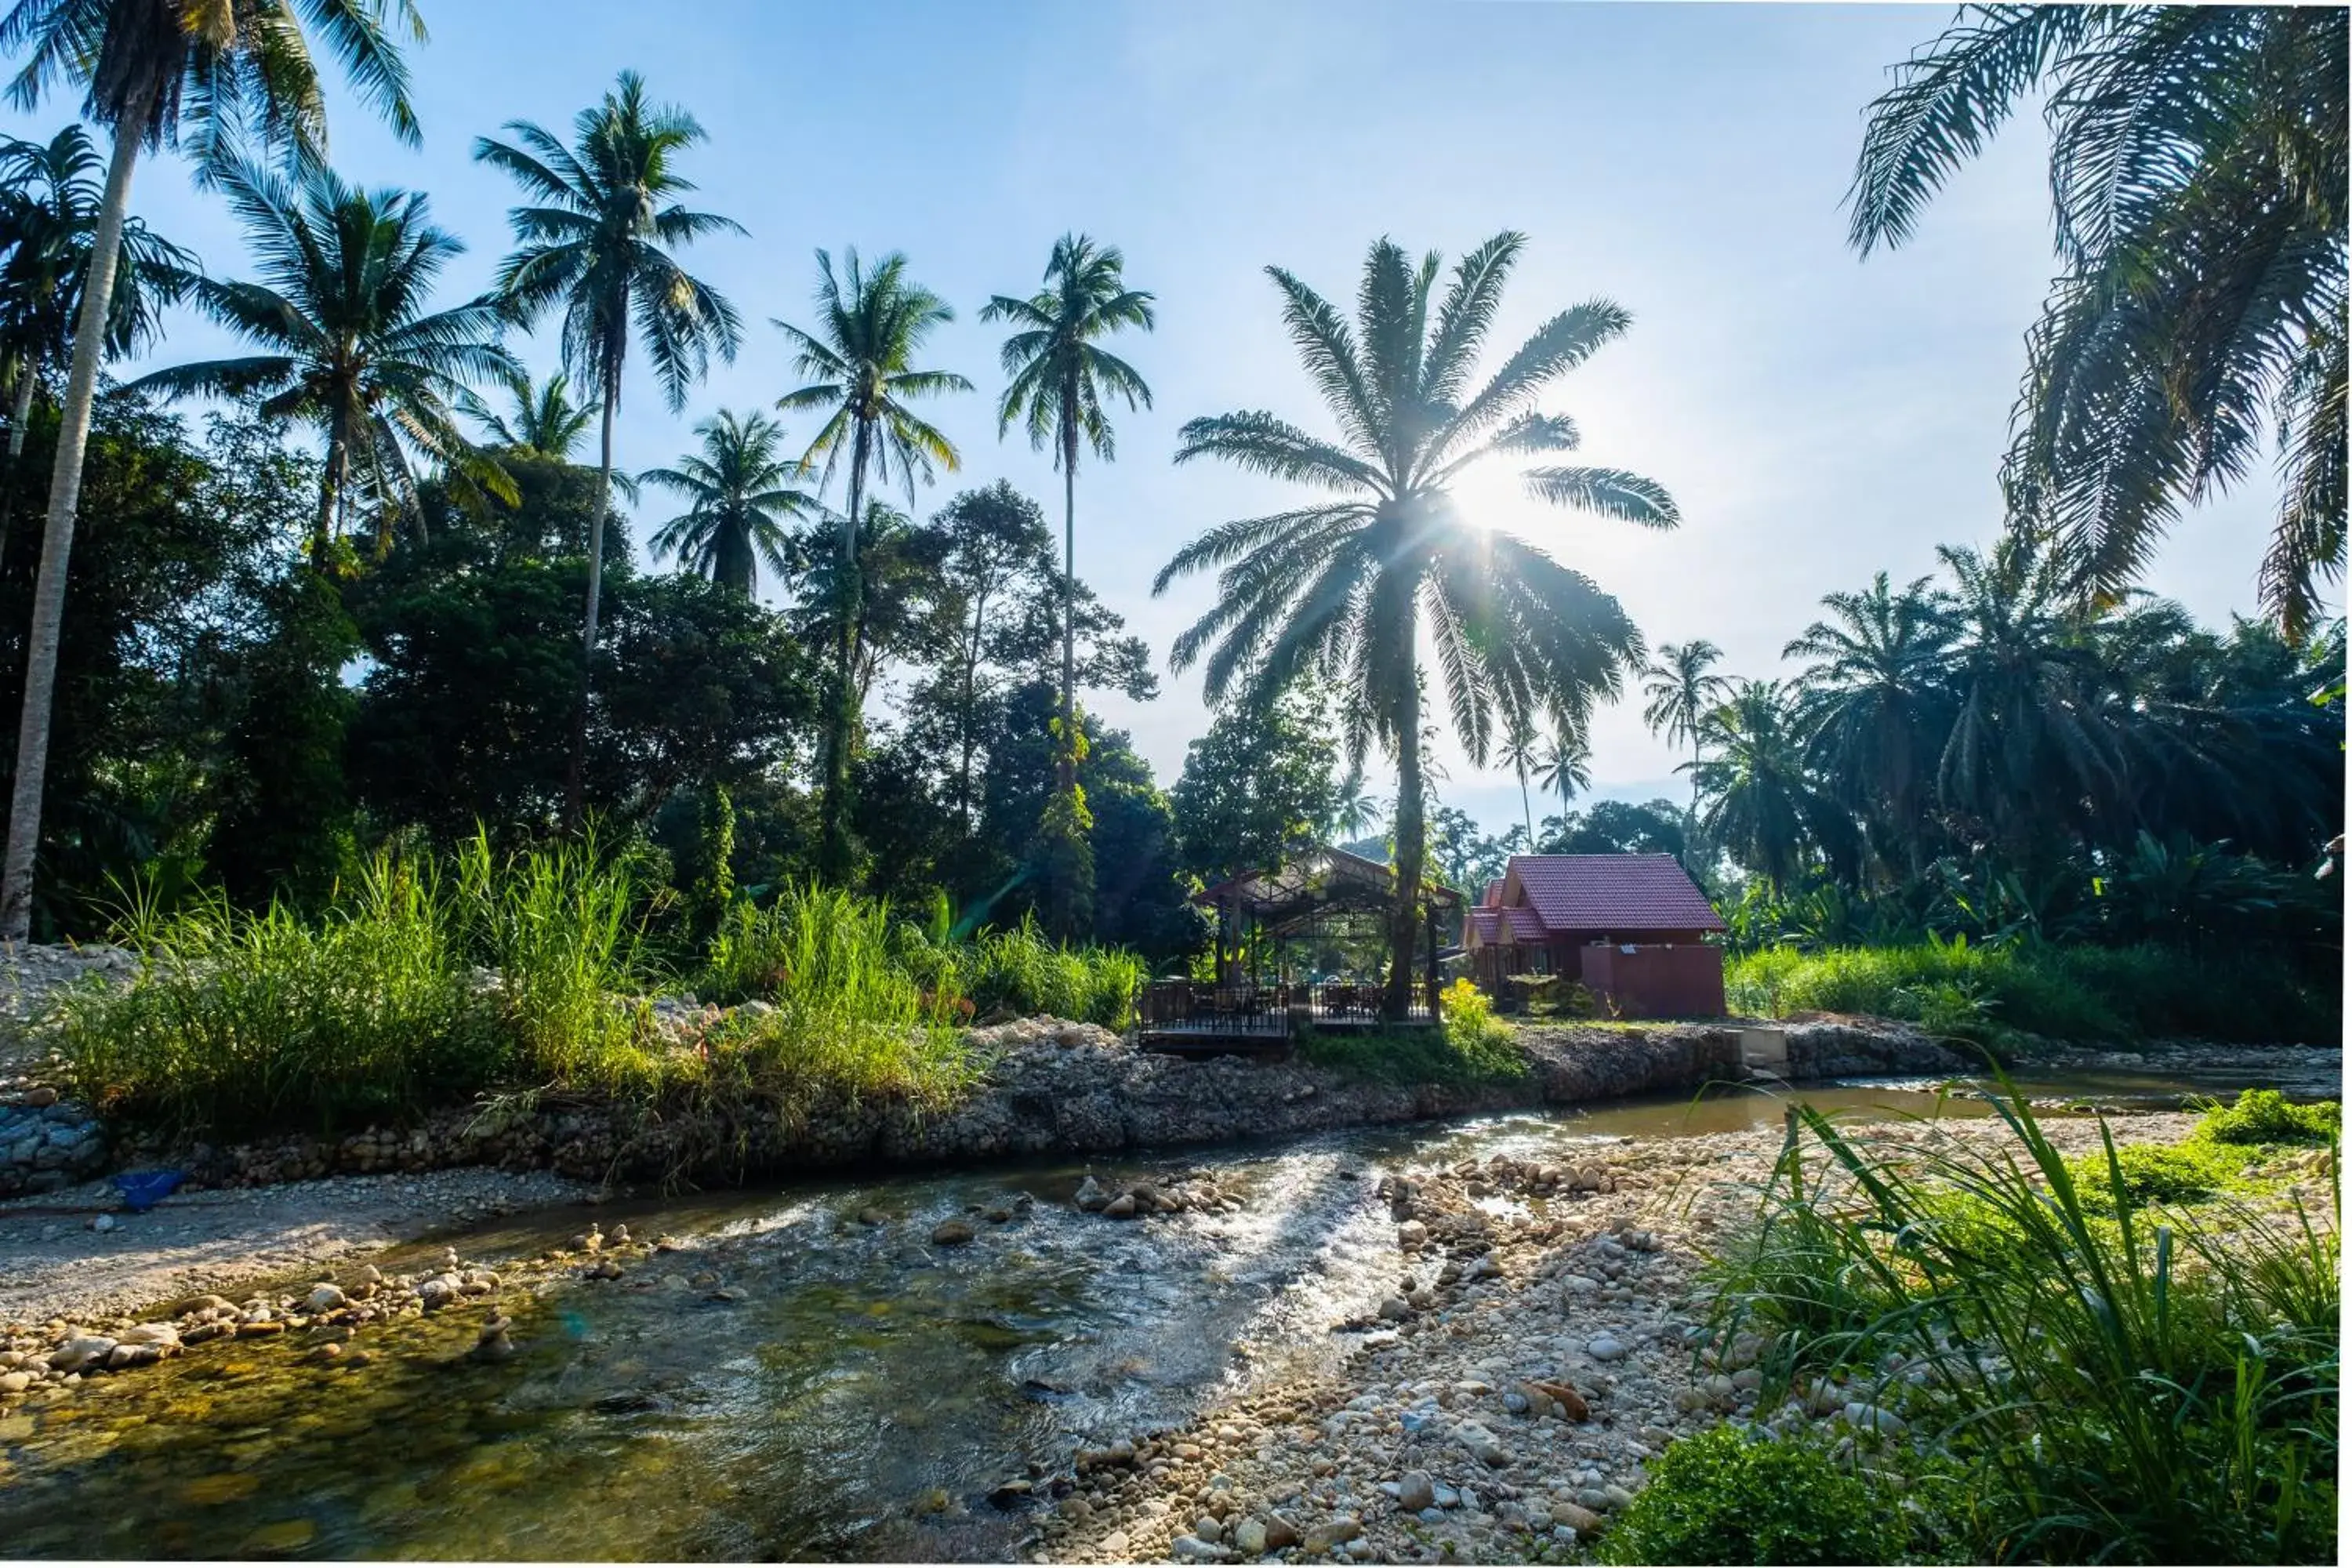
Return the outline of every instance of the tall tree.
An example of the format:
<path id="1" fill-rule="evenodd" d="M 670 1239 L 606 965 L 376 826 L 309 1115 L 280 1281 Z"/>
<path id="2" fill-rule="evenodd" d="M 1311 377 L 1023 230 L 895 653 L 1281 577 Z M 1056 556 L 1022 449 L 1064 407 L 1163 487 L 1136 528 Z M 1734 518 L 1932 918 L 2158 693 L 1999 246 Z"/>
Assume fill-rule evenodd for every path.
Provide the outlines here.
<path id="1" fill-rule="evenodd" d="M 456 401 L 457 409 L 482 427 L 491 443 L 514 452 L 568 462 L 602 409 L 596 401 L 579 406 L 572 402 L 569 377 L 560 373 L 539 384 L 520 364 L 504 369 L 491 378 L 507 393 L 511 413 L 503 415 L 491 407 L 472 388 L 461 389 Z M 615 485 L 621 484 L 623 475 L 610 476 Z"/>
<path id="2" fill-rule="evenodd" d="M 1443 259 L 1433 253 L 1416 265 L 1391 240 L 1376 242 L 1366 263 L 1354 328 L 1323 298 L 1284 269 L 1270 267 L 1292 340 L 1339 429 L 1334 442 L 1263 411 L 1194 419 L 1182 428 L 1177 461 L 1218 457 L 1251 471 L 1335 492 L 1338 499 L 1215 526 L 1180 552 L 1158 577 L 1155 594 L 1185 574 L 1220 566 L 1218 603 L 1174 642 L 1171 662 L 1180 669 L 1202 659 L 1208 697 L 1267 700 L 1309 671 L 1335 689 L 1352 768 L 1376 742 L 1398 763 L 1397 866 L 1386 1010 L 1401 1017 L 1410 1005 L 1426 854 L 1421 634 L 1432 643 L 1459 741 L 1475 763 L 1491 751 L 1498 711 L 1506 727 L 1549 706 L 1556 719 L 1620 688 L 1643 651 L 1639 634 L 1618 603 L 1586 578 L 1511 535 L 1474 526 L 1456 509 L 1452 481 L 1481 459 L 1568 452 L 1579 444 L 1573 422 L 1533 407 L 1539 393 L 1629 327 L 1628 312 L 1605 300 L 1580 304 L 1548 320 L 1481 384 L 1475 364 L 1525 238 L 1507 231 L 1461 259 L 1442 303 L 1431 299 Z M 1675 526 L 1678 512 L 1660 485 L 1620 469 L 1541 465 L 1522 474 L 1533 496 L 1656 528 Z"/>
<path id="3" fill-rule="evenodd" d="M 310 548 L 314 570 L 326 574 L 355 489 L 363 486 L 375 509 L 378 552 L 388 550 L 395 517 L 418 517 L 410 448 L 467 476 L 510 504 L 517 499 L 511 479 L 472 447 L 458 428 L 452 402 L 466 379 L 510 371 L 513 363 L 498 342 L 501 313 L 487 298 L 433 313 L 425 310 L 435 280 L 463 244 L 432 224 L 422 194 L 353 188 L 322 167 L 307 171 L 297 185 L 248 164 L 218 174 L 260 265 L 263 281 L 191 280 L 192 300 L 204 313 L 268 352 L 163 369 L 134 383 L 134 390 L 254 398 L 264 419 L 316 426 L 325 433 L 325 462 Z"/>
<path id="4" fill-rule="evenodd" d="M 706 138 L 699 122 L 680 108 L 649 103 L 641 76 L 624 70 L 601 102 L 575 115 L 571 147 L 534 122 L 516 121 L 503 126 L 515 141 L 478 138 L 474 155 L 514 177 L 528 200 L 509 212 L 517 247 L 499 268 L 499 288 L 517 319 L 528 325 L 561 303 L 562 359 L 568 374 L 597 402 L 600 413 L 599 506 L 591 520 L 580 710 L 573 743 L 573 775 L 581 766 L 597 634 L 605 521 L 614 470 L 614 428 L 632 335 L 641 339 L 671 411 L 683 409 L 688 386 L 706 374 L 712 353 L 731 363 L 740 341 L 740 322 L 730 301 L 682 268 L 672 251 L 711 234 L 745 232 L 730 218 L 688 208 L 677 199 L 697 188 L 677 168 L 682 153 Z"/>
<path id="5" fill-rule="evenodd" d="M 1530 774 L 1539 763 L 1538 733 L 1532 722 L 1523 720 L 1508 725 L 1497 750 L 1497 760 L 1513 771 L 1522 794 L 1524 826 L 1530 841 L 1535 833 L 1528 784 Z"/>
<path id="6" fill-rule="evenodd" d="M 1591 787 L 1590 749 L 1581 726 L 1556 731 L 1537 759 L 1537 780 L 1547 791 L 1560 795 L 1564 816 L 1570 809 L 1576 795 Z"/>
<path id="7" fill-rule="evenodd" d="M 26 429 L 42 378 L 68 362 L 103 203 L 102 163 L 85 127 L 70 123 L 45 143 L 9 139 L 0 142 L 0 377 L 9 398 L 7 467 L 0 484 L 0 549 L 4 551 L 14 511 Z M 135 351 L 160 334 L 163 308 L 177 300 L 198 264 L 193 254 L 154 234 L 133 216 L 123 223 L 116 279 L 109 305 L 104 352 L 114 358 Z"/>
<path id="8" fill-rule="evenodd" d="M 973 388 L 961 374 L 916 368 L 913 362 L 932 331 L 954 318 L 950 306 L 908 277 L 906 257 L 893 251 L 868 270 L 852 247 L 837 276 L 830 255 L 818 250 L 817 325 L 813 332 L 776 320 L 795 351 L 795 367 L 812 381 L 779 400 L 779 408 L 827 414 L 803 460 L 824 458 L 823 482 L 828 485 L 846 457 L 847 505 L 840 515 L 836 588 L 844 598 L 836 625 L 835 710 L 828 731 L 821 813 L 821 867 L 830 878 L 846 875 L 850 858 L 844 805 L 856 716 L 852 637 L 860 618 L 857 534 L 869 468 L 878 483 L 902 480 L 911 508 L 917 477 L 929 483 L 936 468 L 958 469 L 961 457 L 944 435 L 913 413 L 909 400 Z"/>
<path id="9" fill-rule="evenodd" d="M 815 497 L 794 483 L 807 472 L 802 462 L 782 456 L 782 428 L 757 412 L 740 417 L 725 409 L 695 427 L 703 450 L 681 458 L 676 467 L 646 470 L 637 479 L 685 497 L 689 509 L 667 522 L 650 541 L 656 552 L 675 556 L 688 569 L 750 597 L 755 590 L 760 560 L 781 576 L 791 570 L 791 533 L 783 519 L 817 511 Z"/>
<path id="10" fill-rule="evenodd" d="M 1698 810 L 1698 785 L 1696 775 L 1708 716 L 1722 700 L 1729 686 L 1724 678 L 1708 673 L 1723 656 L 1719 647 L 1705 638 L 1661 646 L 1656 660 L 1643 668 L 1644 723 L 1671 745 L 1687 741 L 1693 748 L 1693 814 Z"/>
<path id="11" fill-rule="evenodd" d="M 1895 68 L 1896 85 L 1873 102 L 1850 197 L 1852 242 L 1860 253 L 1908 239 L 1925 206 L 1962 162 L 1980 152 L 2020 103 L 2046 94 L 2056 247 L 2063 269 L 2029 340 L 2029 362 L 2006 470 L 2015 526 L 2063 539 L 2083 586 L 2109 597 L 2137 576 L 2179 509 L 2240 481 L 2274 437 L 2283 499 L 2261 577 L 2264 604 L 2297 637 L 2316 615 L 2322 581 L 2340 579 L 2346 551 L 2347 71 L 2344 6 L 1970 5 L 1938 39 Z"/>
<path id="12" fill-rule="evenodd" d="M 289 0 L 219 0 L 184 5 L 163 0 L 18 0 L 0 22 L 0 50 L 26 56 L 8 94 L 18 109 L 34 110 L 50 87 L 68 81 L 83 94 L 83 117 L 110 130 L 113 143 L 77 321 L 27 642 L 28 655 L 6 850 L 0 861 L 0 941 L 23 941 L 28 930 L 60 628 L 81 475 L 138 151 L 168 141 L 183 143 L 208 168 L 225 163 L 224 152 L 250 138 L 313 163 L 324 160 L 325 100 L 310 47 L 313 34 L 337 56 L 362 103 L 383 114 L 404 143 L 419 142 L 404 65 L 386 22 L 421 41 L 425 30 L 412 0 L 302 0 L 299 16 Z"/>
<path id="13" fill-rule="evenodd" d="M 1796 878 L 1810 850 L 1818 852 L 1835 868 L 1851 865 L 1851 821 L 1807 770 L 1789 692 L 1776 681 L 1744 681 L 1700 721 L 1719 754 L 1693 766 L 1694 776 L 1713 798 L 1703 822 L 1709 840 L 1762 875 L 1774 888 L 1785 887 Z"/>
<path id="14" fill-rule="evenodd" d="M 1045 287 L 1026 299 L 995 295 L 980 313 L 983 321 L 1010 322 L 1018 329 L 1002 345 L 1002 365 L 1010 380 L 999 404 L 1000 435 L 1018 421 L 1025 425 L 1034 448 L 1051 444 L 1065 481 L 1064 624 L 1060 713 L 1066 746 L 1056 763 L 1057 785 L 1066 793 L 1076 785 L 1076 762 L 1069 749 L 1076 734 L 1075 480 L 1082 443 L 1106 462 L 1114 455 L 1115 437 L 1103 405 L 1107 396 L 1123 399 L 1129 409 L 1150 406 L 1150 391 L 1135 369 L 1095 342 L 1129 327 L 1150 331 L 1155 324 L 1151 293 L 1125 287 L 1122 253 L 1081 235 L 1066 234 L 1056 242 L 1045 272 Z"/>

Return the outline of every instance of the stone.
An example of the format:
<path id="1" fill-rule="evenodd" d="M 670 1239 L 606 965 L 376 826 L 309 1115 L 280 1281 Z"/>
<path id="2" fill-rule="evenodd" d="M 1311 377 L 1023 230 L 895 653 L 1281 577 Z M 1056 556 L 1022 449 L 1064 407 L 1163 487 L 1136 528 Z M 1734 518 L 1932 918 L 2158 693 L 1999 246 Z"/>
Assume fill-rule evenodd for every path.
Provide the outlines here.
<path id="1" fill-rule="evenodd" d="M 1272 1552 L 1286 1550 L 1299 1543 L 1301 1537 L 1296 1526 L 1285 1516 L 1279 1513 L 1268 1515 L 1264 1527 L 1266 1550 Z"/>
<path id="2" fill-rule="evenodd" d="M 1563 1383 L 1531 1378 L 1523 1386 L 1534 1394 L 1539 1394 L 1559 1407 L 1559 1413 L 1563 1419 L 1582 1423 L 1591 1419 L 1590 1406 L 1582 1394 L 1575 1388 Z"/>
<path id="3" fill-rule="evenodd" d="M 78 1335 L 70 1338 L 48 1357 L 47 1365 L 52 1372 L 61 1376 L 72 1375 L 94 1364 L 102 1364 L 114 1350 L 118 1342 L 111 1337 L 100 1335 Z"/>
<path id="4" fill-rule="evenodd" d="M 315 1314 L 335 1310 L 348 1304 L 348 1298 L 339 1287 L 330 1283 L 321 1283 L 312 1289 L 307 1300 L 308 1310 Z"/>
<path id="5" fill-rule="evenodd" d="M 1428 1229 L 1425 1224 L 1418 1220 L 1412 1220 L 1400 1225 L 1397 1231 L 1398 1244 L 1402 1249 L 1410 1250 L 1419 1247 L 1426 1242 L 1428 1236 Z"/>
<path id="6" fill-rule="evenodd" d="M 1223 1523 L 1212 1515 L 1204 1515 L 1195 1521 L 1192 1533 L 1200 1540 L 1214 1544 L 1223 1544 Z"/>
<path id="7" fill-rule="evenodd" d="M 1242 1520 L 1234 1528 L 1233 1544 L 1241 1554 L 1247 1557 L 1263 1556 L 1269 1549 L 1267 1526 L 1255 1516 Z"/>
<path id="8" fill-rule="evenodd" d="M 1435 1493 L 1433 1481 L 1425 1471 L 1409 1470 L 1401 1477 L 1398 1483 L 1397 1500 L 1399 1509 L 1413 1514 L 1435 1506 Z"/>
<path id="9" fill-rule="evenodd" d="M 1101 1211 L 1106 1217 L 1121 1220 L 1135 1218 L 1139 1211 L 1138 1199 L 1131 1194 L 1123 1194 L 1108 1202 Z"/>
<path id="10" fill-rule="evenodd" d="M 1076 1193 L 1074 1202 L 1078 1209 L 1087 1212 L 1100 1212 L 1109 1204 L 1111 1195 L 1097 1180 L 1092 1173 L 1085 1176 Z"/>
<path id="11" fill-rule="evenodd" d="M 950 1220 L 942 1223 L 933 1229 L 930 1239 L 933 1246 L 949 1247 L 964 1245 L 972 1241 L 976 1234 L 972 1226 L 960 1220 Z"/>
<path id="12" fill-rule="evenodd" d="M 1586 1351 L 1594 1360 L 1605 1363 L 1620 1360 L 1628 1353 L 1628 1347 L 1611 1334 L 1603 1333 L 1588 1342 Z"/>
<path id="13" fill-rule="evenodd" d="M 857 1210 L 856 1218 L 858 1224 L 868 1226 L 878 1226 L 887 1224 L 889 1216 L 886 1212 L 877 1207 L 869 1205 Z"/>
<path id="14" fill-rule="evenodd" d="M 1580 1536 L 1598 1531 L 1603 1521 L 1601 1514 L 1578 1503 L 1556 1500 L 1550 1505 L 1549 1517 L 1555 1525 L 1565 1526 L 1577 1531 Z"/>
<path id="15" fill-rule="evenodd" d="M 1215 1543 L 1203 1541 L 1192 1534 L 1182 1534 L 1176 1537 L 1171 1544 L 1171 1552 L 1176 1558 L 1195 1561 L 1218 1561 L 1225 1555 L 1223 1549 Z"/>
<path id="16" fill-rule="evenodd" d="M 1634 1500 L 1631 1490 L 1612 1482 L 1601 1489 L 1602 1493 L 1612 1510 L 1621 1510 L 1630 1507 Z"/>
<path id="17" fill-rule="evenodd" d="M 19 1370 L 0 1373 L 0 1395 L 22 1394 L 29 1388 L 34 1381 L 31 1373 Z"/>
<path id="18" fill-rule="evenodd" d="M 1404 1298 L 1391 1296 L 1381 1301 L 1377 1313 L 1381 1320 L 1390 1321 L 1402 1321 L 1410 1320 L 1414 1314 L 1412 1306 Z"/>
<path id="19" fill-rule="evenodd" d="M 1353 1540 L 1361 1533 L 1361 1523 L 1353 1514 L 1339 1513 L 1308 1526 L 1300 1543 L 1307 1553 L 1325 1552 Z"/>
<path id="20" fill-rule="evenodd" d="M 32 1109 L 46 1109 L 56 1105 L 59 1099 L 59 1091 L 53 1087 L 45 1085 L 34 1088 L 26 1093 L 22 1103 Z"/>

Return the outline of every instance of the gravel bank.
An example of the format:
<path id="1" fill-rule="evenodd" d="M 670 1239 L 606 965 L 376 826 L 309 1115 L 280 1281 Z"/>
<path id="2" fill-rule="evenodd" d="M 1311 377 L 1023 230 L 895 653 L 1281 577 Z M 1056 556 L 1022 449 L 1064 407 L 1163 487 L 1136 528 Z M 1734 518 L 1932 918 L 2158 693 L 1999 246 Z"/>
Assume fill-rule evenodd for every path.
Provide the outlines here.
<path id="1" fill-rule="evenodd" d="M 478 1168 L 406 1175 L 346 1176 L 255 1189 L 176 1193 L 142 1215 L 126 1212 L 110 1184 L 99 1183 L 0 1205 L 0 1325 L 111 1317 L 200 1292 L 217 1291 L 415 1237 L 439 1227 L 501 1213 L 583 1200 L 595 1189 L 549 1172 L 508 1172 Z"/>
<path id="2" fill-rule="evenodd" d="M 1685 1335 L 1696 1311 L 1690 1286 L 1712 1235 L 1753 1215 L 1754 1189 L 1781 1146 L 1779 1130 L 1603 1145 L 1578 1155 L 1581 1167 L 1515 1161 L 1389 1172 L 1381 1189 L 1397 1220 L 1397 1289 L 1375 1322 L 1338 1326 L 1360 1342 L 1336 1373 L 1238 1389 L 1181 1430 L 1137 1437 L 1080 1457 L 1076 1483 L 1041 1526 L 1032 1561 L 1155 1561 L 1521 1562 L 1566 1555 L 1644 1484 L 1643 1462 L 1670 1441 L 1755 1404 L 1753 1370 L 1696 1366 Z M 2124 1142 L 2176 1142 L 2196 1125 L 2188 1114 L 2119 1117 L 2111 1123 Z M 1818 1402 L 1824 1422 L 1879 1420 L 1857 1392 L 1839 1390 Z M 2049 1118 L 2044 1128 L 2069 1152 L 2097 1146 L 2095 1121 Z M 1954 1138 L 1993 1142 L 2008 1136 L 1997 1121 L 1946 1122 Z M 1916 1135 L 1916 1129 L 1880 1125 L 1870 1135 Z"/>

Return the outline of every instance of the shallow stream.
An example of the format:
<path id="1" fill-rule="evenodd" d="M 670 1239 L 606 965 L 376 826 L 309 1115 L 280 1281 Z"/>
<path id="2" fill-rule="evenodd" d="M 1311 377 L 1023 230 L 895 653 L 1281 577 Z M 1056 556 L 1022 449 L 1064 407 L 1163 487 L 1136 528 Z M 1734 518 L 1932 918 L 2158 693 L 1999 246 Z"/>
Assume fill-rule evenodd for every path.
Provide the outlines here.
<path id="1" fill-rule="evenodd" d="M 1329 1325 L 1368 1310 L 1391 1286 L 1396 1262 L 1385 1210 L 1371 1198 L 1382 1165 L 1511 1153 L 1559 1159 L 1591 1139 L 1668 1138 L 1778 1123 L 1784 1100 L 1741 1091 L 1332 1135 L 1303 1143 L 1094 1165 L 1104 1179 L 1208 1168 L 1244 1207 L 1124 1225 L 1075 1211 L 1076 1163 L 823 1182 L 595 1209 L 600 1223 L 685 1238 L 687 1250 L 646 1259 L 620 1284 L 565 1281 L 530 1300 L 507 1292 L 520 1354 L 495 1364 L 469 1359 L 478 1310 L 362 1331 L 368 1365 L 319 1364 L 275 1340 L 207 1344 L 146 1372 L 85 1382 L 68 1401 L 0 1415 L 0 1556 L 279 1556 L 510 1559 L 1001 1559 L 1013 1554 L 1031 1519 L 1006 1482 L 1067 1465 L 1071 1451 L 1183 1419 L 1232 1378 L 1334 1361 L 1356 1342 Z M 450 1241 L 471 1261 L 532 1255 L 583 1228 L 587 1212 L 572 1208 L 518 1215 L 386 1258 L 387 1272 L 421 1267 Z M 1824 1110 L 1935 1113 L 1940 1100 L 1919 1083 L 1809 1086 L 1801 1096 Z M 2021 1084 L 2034 1096 L 2162 1103 L 2221 1086 L 2105 1077 Z M 967 1247 L 928 1246 L 934 1226 L 964 1216 L 982 1233 Z M 1009 1225 L 970 1214 L 1024 1194 L 1034 1204 Z M 1985 1114 L 1982 1101 L 1940 1101 L 1945 1114 Z"/>

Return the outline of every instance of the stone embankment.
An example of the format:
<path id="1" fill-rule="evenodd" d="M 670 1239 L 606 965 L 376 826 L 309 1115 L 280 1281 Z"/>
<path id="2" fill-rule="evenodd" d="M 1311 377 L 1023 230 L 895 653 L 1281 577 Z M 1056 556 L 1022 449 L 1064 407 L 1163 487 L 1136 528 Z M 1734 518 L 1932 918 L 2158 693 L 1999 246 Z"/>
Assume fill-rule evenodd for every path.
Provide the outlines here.
<path id="1" fill-rule="evenodd" d="M 1099 1026 L 1037 1017 L 971 1031 L 971 1044 L 995 1058 L 982 1084 L 944 1110 L 876 1100 L 784 1117 L 763 1106 L 742 1116 L 658 1114 L 640 1107 L 518 1095 L 432 1113 L 410 1127 L 373 1129 L 337 1139 L 294 1137 L 227 1146 L 131 1146 L 129 1160 L 174 1164 L 197 1186 L 253 1185 L 346 1173 L 415 1172 L 472 1164 L 551 1171 L 580 1180 L 613 1183 L 689 1178 L 706 1183 L 873 1164 L 918 1165 L 1219 1144 L 1544 1105 L 1570 1106 L 1744 1077 L 1736 1026 L 1526 1027 L 1517 1034 L 1530 1068 L 1522 1079 L 1472 1087 L 1370 1082 L 1299 1061 L 1183 1058 L 1138 1050 L 1131 1041 Z M 1801 1077 L 1856 1071 L 1915 1073 L 1963 1070 L 1964 1059 L 1904 1026 L 1816 1021 L 1789 1026 L 1791 1072 Z"/>
<path id="2" fill-rule="evenodd" d="M 1572 1166 L 1509 1159 L 1391 1171 L 1380 1186 L 1395 1221 L 1397 1286 L 1374 1320 L 1334 1326 L 1358 1339 L 1336 1372 L 1243 1385 L 1179 1429 L 1141 1433 L 1078 1455 L 1075 1474 L 1039 1488 L 1057 1500 L 1032 1542 L 1032 1561 L 1501 1563 L 1575 1559 L 1645 1484 L 1645 1464 L 1669 1442 L 1733 1415 L 1854 1436 L 1894 1430 L 1899 1418 L 1876 1404 L 1868 1380 L 1811 1387 L 1803 1403 L 1763 1410 L 1752 1335 L 1717 1350 L 1704 1332 L 1695 1279 L 1716 1237 L 1753 1218 L 1758 1187 L 1781 1148 L 1779 1129 L 1601 1146 Z M 2117 1118 L 2116 1137 L 2128 1142 L 2177 1142 L 2196 1124 L 2185 1114 Z M 2069 1153 L 2097 1147 L 2096 1121 L 2053 1117 L 2042 1128 Z M 1989 1120 L 1944 1122 L 1941 1137 L 1998 1142 L 2007 1130 Z M 1850 1129 L 1858 1139 L 1919 1136 L 1916 1127 Z"/>

